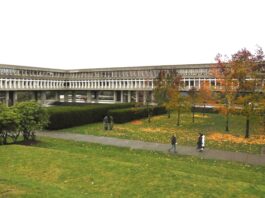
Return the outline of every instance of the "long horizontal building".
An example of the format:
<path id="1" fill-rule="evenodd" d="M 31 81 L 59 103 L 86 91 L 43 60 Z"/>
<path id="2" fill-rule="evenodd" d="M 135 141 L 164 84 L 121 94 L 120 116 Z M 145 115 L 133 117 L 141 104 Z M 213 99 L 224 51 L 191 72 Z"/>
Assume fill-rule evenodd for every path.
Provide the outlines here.
<path id="1" fill-rule="evenodd" d="M 125 102 L 140 102 L 153 101 L 154 80 L 158 75 L 161 70 L 168 72 L 175 70 L 181 75 L 184 86 L 183 91 L 186 91 L 194 87 L 200 88 L 202 81 L 209 81 L 212 86 L 216 86 L 216 79 L 212 78 L 209 73 L 210 64 L 196 64 L 174 65 L 151 66 L 133 67 L 125 67 L 90 69 L 68 70 L 54 69 L 0 64 L 0 102 L 12 105 L 18 101 L 31 100 L 38 100 L 45 104 L 51 101 L 80 102 L 108 103 Z"/>

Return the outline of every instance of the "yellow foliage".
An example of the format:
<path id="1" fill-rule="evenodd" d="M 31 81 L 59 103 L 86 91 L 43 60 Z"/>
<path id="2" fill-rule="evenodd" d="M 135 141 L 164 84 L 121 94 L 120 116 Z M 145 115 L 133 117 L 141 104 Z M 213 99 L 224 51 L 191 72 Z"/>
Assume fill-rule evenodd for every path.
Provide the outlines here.
<path id="1" fill-rule="evenodd" d="M 244 138 L 243 136 L 239 136 L 239 137 L 229 134 L 215 133 L 211 133 L 213 134 L 208 135 L 207 139 L 219 142 L 224 142 L 228 141 L 234 143 L 254 144 L 260 144 L 258 145 L 265 144 L 265 135 L 252 135 L 251 138 Z"/>

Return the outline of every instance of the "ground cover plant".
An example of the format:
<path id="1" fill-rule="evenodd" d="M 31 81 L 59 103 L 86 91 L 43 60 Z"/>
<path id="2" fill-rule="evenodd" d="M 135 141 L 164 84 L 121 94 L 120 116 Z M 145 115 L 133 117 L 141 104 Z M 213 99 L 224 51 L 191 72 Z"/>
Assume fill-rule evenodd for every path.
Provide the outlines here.
<path id="1" fill-rule="evenodd" d="M 199 158 L 175 155 L 170 155 L 156 152 L 131 150 L 125 148 L 121 148 L 54 139 L 46 138 L 39 138 L 37 143 L 32 146 L 16 145 L 9 145 L 1 146 L 0 151 L 0 197 L 66 197 L 241 197 L 263 197 L 265 193 L 265 166 L 253 166 L 223 161 L 203 160 Z"/>
<path id="2" fill-rule="evenodd" d="M 169 120 L 166 115 L 154 116 L 149 124 L 148 119 L 137 120 L 123 124 L 115 124 L 112 131 L 105 131 L 102 126 L 102 123 L 95 123 L 78 127 L 60 130 L 66 132 L 70 132 L 103 136 L 110 136 L 128 139 L 132 139 L 155 142 L 168 143 L 170 138 L 174 133 L 177 135 L 178 143 L 182 145 L 187 145 L 196 146 L 197 139 L 199 131 L 206 134 L 206 147 L 223 150 L 246 152 L 259 154 L 265 145 L 265 135 L 259 117 L 252 117 L 250 127 L 251 137 L 247 139 L 244 138 L 244 117 L 241 115 L 231 115 L 230 126 L 230 132 L 228 133 L 224 131 L 225 116 L 209 113 L 204 116 L 201 114 L 195 113 L 195 124 L 192 123 L 192 117 L 191 113 L 186 113 L 181 116 L 182 121 L 180 126 L 176 126 L 177 115 L 174 112 Z M 115 116 L 114 121 L 115 123 Z"/>

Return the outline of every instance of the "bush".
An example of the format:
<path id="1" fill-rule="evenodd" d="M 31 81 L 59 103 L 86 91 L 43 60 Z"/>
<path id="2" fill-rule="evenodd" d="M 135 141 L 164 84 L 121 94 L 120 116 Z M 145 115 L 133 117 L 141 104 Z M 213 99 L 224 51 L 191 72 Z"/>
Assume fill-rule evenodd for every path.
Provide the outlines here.
<path id="1" fill-rule="evenodd" d="M 134 120 L 143 118 L 148 117 L 148 108 L 146 107 L 141 107 L 137 108 L 129 108 L 125 109 L 111 110 L 109 111 L 109 115 L 113 116 L 115 124 L 116 123 L 123 123 L 128 122 Z M 165 114 L 166 112 L 166 111 L 165 107 L 158 106 L 156 107 L 150 107 L 149 111 L 150 110 L 152 115 L 156 115 Z"/>
<path id="2" fill-rule="evenodd" d="M 46 129 L 53 130 L 67 128 L 86 124 L 91 123 L 102 121 L 103 117 L 107 114 L 109 110 L 114 109 L 119 109 L 131 107 L 135 104 L 123 103 L 125 104 L 100 104 L 92 105 L 70 106 L 65 106 L 49 107 L 48 110 L 50 116 L 49 120 L 49 124 Z"/>

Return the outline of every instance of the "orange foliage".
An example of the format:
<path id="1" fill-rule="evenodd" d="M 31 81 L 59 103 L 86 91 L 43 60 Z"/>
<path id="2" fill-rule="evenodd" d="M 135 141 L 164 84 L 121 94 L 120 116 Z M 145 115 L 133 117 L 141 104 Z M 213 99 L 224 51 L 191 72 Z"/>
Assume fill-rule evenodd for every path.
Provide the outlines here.
<path id="1" fill-rule="evenodd" d="M 139 120 L 135 120 L 130 123 L 134 125 L 139 125 L 143 124 L 143 122 Z"/>
<path id="2" fill-rule="evenodd" d="M 234 143 L 254 144 L 260 144 L 258 145 L 265 144 L 265 135 L 254 135 L 250 138 L 247 139 L 243 136 L 239 136 L 239 137 L 229 134 L 215 133 L 211 133 L 213 134 L 208 135 L 207 139 L 219 142 L 224 142 L 228 141 Z"/>

